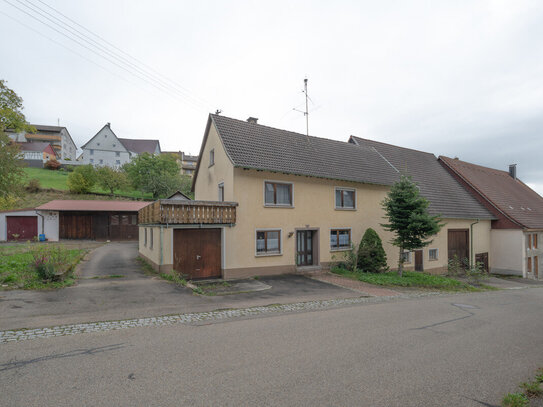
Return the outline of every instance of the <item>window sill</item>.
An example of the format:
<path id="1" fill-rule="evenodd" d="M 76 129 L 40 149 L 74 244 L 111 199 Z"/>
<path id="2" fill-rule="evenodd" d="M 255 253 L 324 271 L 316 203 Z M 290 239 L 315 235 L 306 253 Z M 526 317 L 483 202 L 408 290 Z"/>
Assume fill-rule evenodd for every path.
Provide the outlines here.
<path id="1" fill-rule="evenodd" d="M 428 261 L 433 262 L 439 261 L 439 259 L 428 259 Z"/>
<path id="2" fill-rule="evenodd" d="M 264 253 L 262 254 L 256 254 L 255 257 L 267 257 L 278 256 L 282 256 L 282 253 Z"/>
<path id="3" fill-rule="evenodd" d="M 269 204 L 265 204 L 264 207 L 267 208 L 281 208 L 292 209 L 295 207 L 292 205 L 279 205 Z"/>
<path id="4" fill-rule="evenodd" d="M 331 247 L 330 252 L 341 252 L 348 251 L 352 249 L 351 247 L 346 247 L 342 248 L 332 248 Z"/>
<path id="5" fill-rule="evenodd" d="M 335 207 L 335 210 L 340 211 L 355 211 L 358 209 L 354 208 L 347 208 Z"/>

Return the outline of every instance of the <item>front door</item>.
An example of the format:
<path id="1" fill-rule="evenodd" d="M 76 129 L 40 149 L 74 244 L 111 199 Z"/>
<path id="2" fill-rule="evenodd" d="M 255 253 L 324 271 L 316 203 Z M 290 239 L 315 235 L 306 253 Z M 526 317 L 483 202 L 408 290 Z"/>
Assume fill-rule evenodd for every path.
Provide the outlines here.
<path id="1" fill-rule="evenodd" d="M 416 250 L 415 253 L 415 270 L 418 271 L 423 271 L 423 250 Z"/>
<path id="2" fill-rule="evenodd" d="M 469 229 L 448 229 L 448 260 L 452 260 L 456 256 L 462 264 L 469 264 Z"/>
<path id="3" fill-rule="evenodd" d="M 297 266 L 302 266 L 313 265 L 313 231 L 306 230 L 302 231 L 297 231 Z"/>
<path id="4" fill-rule="evenodd" d="M 178 229 L 174 231 L 174 262 L 173 266 L 174 270 L 192 279 L 196 279 L 216 277 L 221 277 L 221 229 Z"/>

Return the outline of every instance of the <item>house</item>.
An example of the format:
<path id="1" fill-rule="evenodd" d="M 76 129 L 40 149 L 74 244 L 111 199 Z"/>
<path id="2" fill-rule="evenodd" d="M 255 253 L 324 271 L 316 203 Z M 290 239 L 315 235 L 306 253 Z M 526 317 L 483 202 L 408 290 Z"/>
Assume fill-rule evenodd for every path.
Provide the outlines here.
<path id="1" fill-rule="evenodd" d="M 539 271 L 543 265 L 543 251 L 541 245 L 541 238 L 543 238 L 543 198 L 517 178 L 517 172 L 516 165 L 511 165 L 508 171 L 503 171 L 477 165 L 451 158 L 439 156 L 440 162 L 463 186 L 467 190 L 485 206 L 495 217 L 491 224 L 491 235 L 490 268 L 493 273 L 520 275 L 527 278 L 542 279 Z"/>
<path id="2" fill-rule="evenodd" d="M 194 172 L 198 160 L 198 156 L 190 155 L 186 154 L 182 151 L 174 152 L 176 151 L 166 151 L 161 154 L 169 154 L 175 157 L 177 162 L 180 167 L 180 173 L 183 175 L 187 175 L 192 176 Z"/>
<path id="3" fill-rule="evenodd" d="M 33 134 L 24 132 L 18 133 L 14 133 L 7 130 L 7 132 L 11 139 L 18 143 L 47 143 L 51 144 L 60 162 L 66 162 L 75 161 L 76 159 L 77 148 L 73 140 L 66 127 L 31 124 L 37 131 Z"/>
<path id="4" fill-rule="evenodd" d="M 134 201 L 67 200 L 54 200 L 34 208 L 30 208 L 0 212 L 0 241 L 13 240 L 32 240 L 41 234 L 49 241 L 57 241 L 61 239 L 110 240 L 138 240 L 137 212 L 150 202 Z"/>
<path id="5" fill-rule="evenodd" d="M 401 167 L 414 173 L 416 179 L 425 180 L 435 172 L 436 182 L 425 182 L 421 190 L 431 200 L 436 201 L 432 209 L 441 213 L 446 224 L 429 247 L 410 253 L 403 253 L 408 268 L 440 273 L 446 271 L 449 258 L 455 254 L 471 258 L 490 251 L 490 225 L 493 215 L 461 188 L 455 179 L 442 169 L 434 155 L 406 149 L 380 152 L 377 146 L 313 137 L 260 125 L 255 120 L 246 121 L 210 114 L 193 180 L 194 201 L 159 200 L 139 212 L 140 233 L 139 252 L 157 269 L 164 271 L 176 270 L 193 278 L 216 277 L 230 278 L 298 272 L 310 272 L 329 267 L 334 261 L 341 260 L 343 253 L 359 241 L 367 228 L 374 228 L 382 238 L 390 267 L 396 268 L 398 252 L 389 242 L 392 235 L 381 227 L 384 213 L 381 204 L 393 183 L 399 179 Z M 422 165 L 412 165 L 412 161 L 424 160 Z M 396 165 L 392 161 L 392 154 L 397 155 Z M 424 178 L 418 171 L 428 171 Z"/>
<path id="6" fill-rule="evenodd" d="M 83 151 L 81 158 L 77 160 L 82 164 L 91 164 L 95 166 L 108 166 L 114 168 L 119 167 L 129 162 L 137 156 L 144 153 L 155 154 L 160 154 L 160 140 L 118 138 L 111 128 L 110 123 L 107 123 L 100 131 L 81 147 Z"/>
<path id="7" fill-rule="evenodd" d="M 53 147 L 50 143 L 44 142 L 26 142 L 17 144 L 20 148 L 22 160 L 30 167 L 42 168 L 47 161 L 51 159 L 58 159 L 57 155 Z"/>

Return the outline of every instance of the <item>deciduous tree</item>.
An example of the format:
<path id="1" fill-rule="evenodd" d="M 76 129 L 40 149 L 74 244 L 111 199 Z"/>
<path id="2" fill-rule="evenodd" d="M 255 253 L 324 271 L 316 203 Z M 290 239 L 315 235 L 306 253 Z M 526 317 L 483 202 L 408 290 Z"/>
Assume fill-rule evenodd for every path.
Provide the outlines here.
<path id="1" fill-rule="evenodd" d="M 97 180 L 98 185 L 102 188 L 107 190 L 113 195 L 115 190 L 123 190 L 127 188 L 129 184 L 128 179 L 126 173 L 122 170 L 114 169 L 108 166 L 104 166 L 99 168 L 96 172 Z"/>

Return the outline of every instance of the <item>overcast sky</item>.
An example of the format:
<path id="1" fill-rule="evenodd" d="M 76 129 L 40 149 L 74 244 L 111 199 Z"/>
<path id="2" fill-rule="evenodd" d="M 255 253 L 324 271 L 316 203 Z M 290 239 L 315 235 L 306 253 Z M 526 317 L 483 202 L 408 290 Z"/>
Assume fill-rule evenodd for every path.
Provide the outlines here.
<path id="1" fill-rule="evenodd" d="M 66 126 L 79 147 L 86 142 L 108 121 L 119 138 L 159 138 L 162 149 L 198 153 L 208 113 L 221 108 L 223 115 L 240 119 L 256 116 L 261 124 L 305 133 L 305 117 L 292 108 L 304 109 L 303 78 L 309 77 L 310 135 L 346 141 L 351 134 L 413 148 L 506 170 L 509 164 L 518 163 L 518 176 L 543 195 L 543 136 L 543 2 L 539 1 L 310 1 L 225 1 L 0 0 L 0 75 L 24 100 L 26 118 L 33 123 Z M 70 24 L 80 31 L 68 35 L 86 46 L 84 47 L 60 34 Z M 55 9 L 79 24 L 58 22 Z M 82 40 L 90 38 L 101 44 L 102 52 Z M 94 32 L 117 48 L 104 43 L 84 29 Z M 42 8 L 41 15 L 31 11 L 27 6 Z M 51 25 L 43 25 L 30 14 Z"/>

